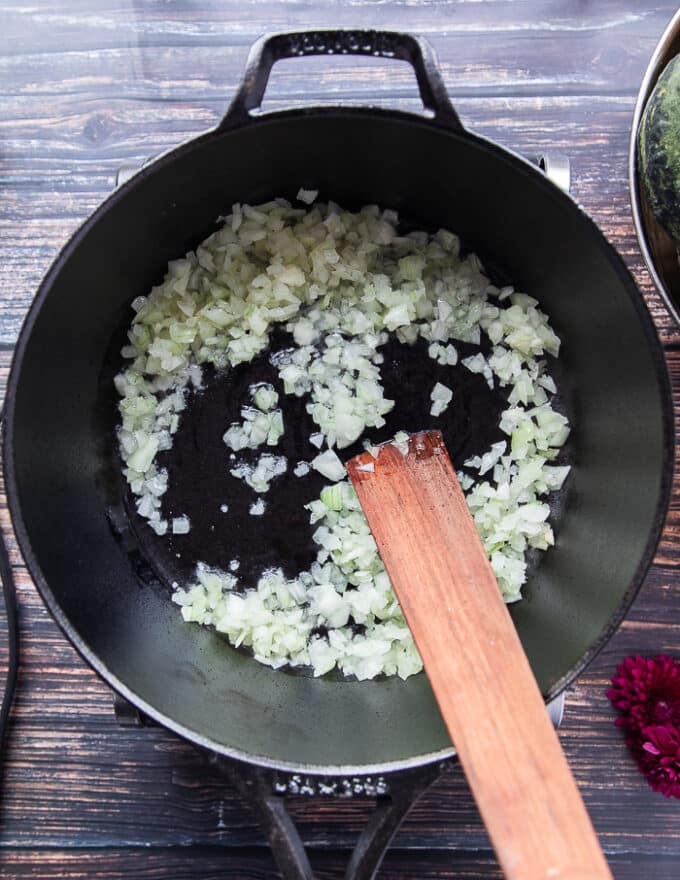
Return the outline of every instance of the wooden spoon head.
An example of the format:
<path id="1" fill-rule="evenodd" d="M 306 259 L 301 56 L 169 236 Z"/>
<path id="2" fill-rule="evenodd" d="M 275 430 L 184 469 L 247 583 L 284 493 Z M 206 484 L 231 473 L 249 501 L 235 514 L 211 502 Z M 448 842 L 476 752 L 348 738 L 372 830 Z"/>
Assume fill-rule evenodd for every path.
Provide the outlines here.
<path id="1" fill-rule="evenodd" d="M 409 435 L 408 439 L 398 443 L 391 441 L 377 447 L 377 456 L 368 451 L 362 453 L 349 460 L 345 466 L 356 489 L 357 485 L 384 476 L 392 475 L 408 462 L 414 460 L 418 462 L 429 460 L 433 456 L 444 456 L 450 465 L 450 461 L 441 430 L 430 430 Z M 451 464 L 453 476 L 457 483 L 457 478 Z"/>

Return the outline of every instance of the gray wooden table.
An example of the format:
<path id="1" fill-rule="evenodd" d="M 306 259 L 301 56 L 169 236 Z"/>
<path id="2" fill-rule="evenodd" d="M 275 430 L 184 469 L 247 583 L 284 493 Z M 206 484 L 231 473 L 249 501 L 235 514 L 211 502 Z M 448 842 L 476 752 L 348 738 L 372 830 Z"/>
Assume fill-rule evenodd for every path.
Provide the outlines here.
<path id="1" fill-rule="evenodd" d="M 680 336 L 652 288 L 638 251 L 629 210 L 626 155 L 634 99 L 647 60 L 676 5 L 668 0 L 480 0 L 469 2 L 352 0 L 345 2 L 194 0 L 3 0 L 0 15 L 0 377 L 4 381 L 21 320 L 50 261 L 76 227 L 110 190 L 119 165 L 143 160 L 217 123 L 234 91 L 252 40 L 267 30 L 316 26 L 387 27 L 416 31 L 430 38 L 440 57 L 445 81 L 465 125 L 529 156 L 552 150 L 571 156 L 574 195 L 622 252 L 645 294 L 664 342 L 676 392 L 680 387 Z M 80 660 L 46 613 L 13 544 L 12 557 L 18 582 L 24 650 L 0 815 L 0 876 L 43 878 L 269 878 L 278 876 L 261 833 L 244 803 L 208 770 L 193 749 L 162 729 L 124 730 L 115 724 L 110 692 Z M 637 772 L 616 729 L 603 691 L 617 662 L 628 653 L 680 652 L 679 499 L 677 489 L 656 560 L 631 614 L 615 638 L 569 692 L 562 740 L 617 880 L 676 880 L 680 875 L 680 805 L 651 792 Z M 385 880 L 500 877 L 486 836 L 459 769 L 454 768 L 412 809 L 379 876 Z M 342 100 L 418 109 L 412 73 L 405 65 L 353 59 L 311 59 L 280 64 L 266 96 L 268 108 Z M 340 878 L 347 853 L 369 813 L 371 802 L 318 799 L 291 806 L 320 878 Z M 10 523 L 2 500 L 0 521 L 7 532 Z M 6 661 L 3 633 L 0 629 L 0 666 Z"/>

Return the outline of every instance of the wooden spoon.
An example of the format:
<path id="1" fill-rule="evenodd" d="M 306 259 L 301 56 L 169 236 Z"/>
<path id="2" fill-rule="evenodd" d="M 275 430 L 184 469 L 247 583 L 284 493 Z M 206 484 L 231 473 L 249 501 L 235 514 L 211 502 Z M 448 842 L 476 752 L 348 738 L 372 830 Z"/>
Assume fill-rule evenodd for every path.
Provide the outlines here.
<path id="1" fill-rule="evenodd" d="M 425 666 L 426 672 L 505 876 L 511 880 L 603 880 L 612 877 L 510 616 L 504 603 L 439 430 L 411 436 L 407 455 L 390 443 L 382 447 L 376 460 L 368 451 L 350 460 L 346 466 Z"/>

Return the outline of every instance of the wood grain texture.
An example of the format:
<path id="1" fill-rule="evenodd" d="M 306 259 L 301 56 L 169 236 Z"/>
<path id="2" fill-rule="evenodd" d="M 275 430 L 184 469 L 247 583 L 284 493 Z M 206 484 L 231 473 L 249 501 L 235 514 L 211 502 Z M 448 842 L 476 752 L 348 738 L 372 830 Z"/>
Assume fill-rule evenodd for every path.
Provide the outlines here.
<path id="1" fill-rule="evenodd" d="M 464 122 L 474 130 L 530 156 L 549 148 L 571 156 L 574 195 L 619 249 L 643 291 L 666 347 L 676 402 L 680 404 L 680 336 L 650 282 L 636 244 L 627 195 L 627 148 L 635 94 L 649 55 L 677 4 L 669 0 L 646 4 L 633 0 L 483 0 L 476 2 L 254 0 L 54 0 L 5 0 L 0 7 L 0 374 L 3 384 L 20 324 L 44 271 L 75 228 L 106 196 L 122 161 L 142 160 L 216 124 L 234 91 L 252 39 L 269 29 L 326 25 L 402 27 L 427 35 L 439 53 L 446 83 Z M 115 724 L 109 691 L 84 664 L 45 611 L 10 539 L 19 592 L 24 652 L 0 813 L 0 877 L 160 878 L 231 877 L 246 880 L 276 876 L 262 836 L 245 804 L 209 769 L 193 749 L 162 729 L 122 730 Z M 603 691 L 617 663 L 629 653 L 680 652 L 680 485 L 678 481 L 655 563 L 624 625 L 570 691 L 560 738 L 617 880 L 675 880 L 680 874 L 679 805 L 649 791 L 630 759 Z M 379 878 L 499 878 L 500 874 L 459 766 L 451 768 L 408 815 Z M 266 102 L 271 109 L 306 102 L 348 100 L 419 109 L 412 73 L 398 63 L 321 60 L 283 63 L 274 70 Z M 321 879 L 341 877 L 347 853 L 370 811 L 371 802 L 298 799 L 290 804 Z M 8 513 L 0 493 L 0 522 L 7 533 Z M 0 620 L 0 666 L 6 661 Z"/>
<path id="2" fill-rule="evenodd" d="M 195 848 L 188 852 L 153 849 L 146 850 L 143 855 L 126 850 L 89 851 L 57 850 L 41 853 L 12 852 L 4 865 L 5 875 L 21 880 L 109 880 L 120 877 L 133 877 L 137 880 L 167 880 L 170 876 L 184 880 L 272 880 L 277 874 L 271 857 L 266 851 L 250 849 L 235 849 L 230 854 L 207 848 Z M 392 850 L 387 856 L 379 873 L 379 880 L 481 880 L 501 880 L 501 874 L 494 860 L 487 855 L 474 852 L 454 852 L 427 854 Z M 673 860 L 631 856 L 618 856 L 611 859 L 617 880 L 677 880 L 677 865 Z M 326 851 L 314 854 L 311 860 L 317 880 L 340 880 L 348 858 L 344 852 Z"/>
<path id="3" fill-rule="evenodd" d="M 439 707 L 504 873 L 508 880 L 544 880 L 553 876 L 567 880 L 611 880 L 611 875 L 556 734 L 480 538 L 440 432 L 430 431 L 410 436 L 405 454 L 390 443 L 381 448 L 376 458 L 366 451 L 347 462 L 347 469 L 419 652 Z"/>

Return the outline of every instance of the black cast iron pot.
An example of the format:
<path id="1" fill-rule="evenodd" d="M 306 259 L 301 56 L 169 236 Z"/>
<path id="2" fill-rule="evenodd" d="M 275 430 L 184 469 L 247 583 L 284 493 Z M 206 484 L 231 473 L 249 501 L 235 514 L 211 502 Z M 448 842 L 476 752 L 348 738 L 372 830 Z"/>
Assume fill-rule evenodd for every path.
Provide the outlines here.
<path id="1" fill-rule="evenodd" d="M 434 764 L 453 752 L 425 676 L 365 682 L 272 671 L 233 649 L 208 629 L 185 625 L 165 591 L 144 581 L 144 543 L 110 517 L 116 498 L 111 352 L 129 318 L 129 303 L 162 278 L 167 262 L 200 243 L 235 201 L 257 203 L 278 195 L 293 198 L 300 186 L 312 187 L 346 207 L 375 203 L 398 210 L 423 228 L 456 230 L 475 251 L 490 257 L 519 288 L 537 297 L 564 341 L 560 362 L 561 392 L 572 426 L 573 472 L 556 527 L 557 544 L 536 567 L 513 616 L 542 691 L 549 700 L 564 689 L 611 636 L 635 596 L 654 553 L 666 512 L 672 471 L 671 397 L 662 353 L 650 316 L 623 262 L 589 218 L 532 164 L 463 128 L 450 103 L 427 44 L 410 36 L 366 31 L 271 35 L 251 51 L 245 79 L 227 115 L 216 129 L 158 158 L 115 192 L 74 235 L 46 275 L 22 329 L 9 381 L 4 442 L 4 469 L 12 519 L 21 550 L 41 595 L 68 638 L 106 681 L 144 714 L 215 754 L 262 766 L 321 774 L 375 773 Z M 415 71 L 427 116 L 382 110 L 335 107 L 257 114 L 272 63 L 288 56 L 335 53 L 374 55 L 409 60 Z"/>

